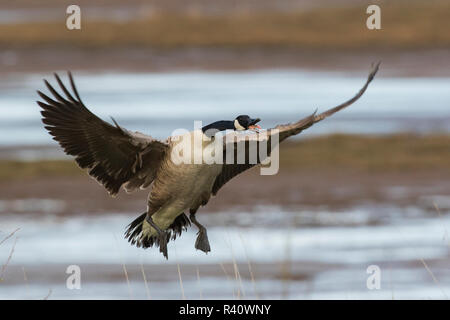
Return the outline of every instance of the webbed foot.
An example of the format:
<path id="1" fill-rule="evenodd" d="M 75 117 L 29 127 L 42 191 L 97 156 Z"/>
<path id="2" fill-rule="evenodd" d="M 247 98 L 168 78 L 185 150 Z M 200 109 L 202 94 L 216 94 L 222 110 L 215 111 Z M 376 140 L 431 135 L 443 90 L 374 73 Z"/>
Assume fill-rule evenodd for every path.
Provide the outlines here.
<path id="1" fill-rule="evenodd" d="M 195 213 L 191 213 L 190 216 L 190 220 L 197 226 L 199 230 L 197 234 L 198 235 L 195 244 L 195 248 L 204 252 L 207 253 L 211 251 L 206 228 L 202 225 L 196 220 Z"/>
<path id="2" fill-rule="evenodd" d="M 211 251 L 209 242 L 207 234 L 206 228 L 200 228 L 199 232 L 196 234 L 198 235 L 195 243 L 195 248 L 202 251 L 206 253 L 206 254 Z"/>

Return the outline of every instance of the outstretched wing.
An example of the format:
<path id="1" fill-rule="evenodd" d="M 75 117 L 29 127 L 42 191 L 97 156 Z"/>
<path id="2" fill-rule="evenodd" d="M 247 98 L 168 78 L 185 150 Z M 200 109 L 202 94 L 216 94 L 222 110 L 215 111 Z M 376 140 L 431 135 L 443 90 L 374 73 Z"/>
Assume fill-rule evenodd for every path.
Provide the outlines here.
<path id="1" fill-rule="evenodd" d="M 253 150 L 252 154 L 257 154 L 256 161 L 250 161 L 251 140 L 255 140 L 259 141 L 267 146 L 267 154 L 270 155 L 271 142 L 278 134 L 278 143 L 279 143 L 291 136 L 296 135 L 320 121 L 326 118 L 352 104 L 361 97 L 376 74 L 379 68 L 380 63 L 377 63 L 372 69 L 365 84 L 356 95 L 349 100 L 316 116 L 316 112 L 305 118 L 294 123 L 283 125 L 279 125 L 272 129 L 267 130 L 264 135 L 256 132 L 250 135 L 244 135 L 234 132 L 228 138 L 224 145 L 225 155 L 227 150 L 234 150 L 234 160 L 232 164 L 228 164 L 224 161 L 221 173 L 217 177 L 212 189 L 212 194 L 215 195 L 221 187 L 234 177 L 260 163 L 265 159 L 260 159 L 258 149 Z M 241 158 L 246 160 L 238 162 L 239 152 L 244 152 Z M 238 147 L 239 144 L 244 144 L 243 148 Z"/>
<path id="2" fill-rule="evenodd" d="M 68 73 L 74 97 L 66 88 L 56 73 L 55 77 L 65 97 L 61 95 L 45 80 L 45 84 L 53 96 L 52 98 L 37 90 L 40 97 L 46 102 L 36 101 L 42 109 L 43 122 L 46 128 L 53 137 L 61 146 L 67 154 L 74 156 L 76 161 L 81 168 L 88 169 L 88 173 L 106 188 L 111 195 L 116 195 L 123 184 L 127 182 L 131 189 L 149 185 L 153 179 L 160 162 L 168 147 L 166 143 L 156 140 L 149 136 L 137 132 L 133 133 L 121 127 L 113 120 L 114 126 L 100 119 L 86 108 L 81 99 L 75 86 L 71 73 Z"/>

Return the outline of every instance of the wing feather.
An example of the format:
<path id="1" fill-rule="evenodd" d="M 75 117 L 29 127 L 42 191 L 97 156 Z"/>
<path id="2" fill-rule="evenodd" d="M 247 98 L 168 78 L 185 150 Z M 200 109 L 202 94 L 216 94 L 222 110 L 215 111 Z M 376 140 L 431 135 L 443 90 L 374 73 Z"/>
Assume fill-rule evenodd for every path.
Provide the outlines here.
<path id="1" fill-rule="evenodd" d="M 278 141 L 275 145 L 280 143 L 289 137 L 297 134 L 350 105 L 357 101 L 364 93 L 376 74 L 379 68 L 380 62 L 373 66 L 373 67 L 364 85 L 355 96 L 345 102 L 318 115 L 315 112 L 309 116 L 296 122 L 283 125 L 279 125 L 272 129 L 267 130 L 264 134 L 256 132 L 249 135 L 234 132 L 230 134 L 234 136 L 226 140 L 224 144 L 224 149 L 231 148 L 234 150 L 235 161 L 231 164 L 224 164 L 221 172 L 217 177 L 213 185 L 212 194 L 216 195 L 219 190 L 230 180 L 239 174 L 261 163 L 265 159 L 259 159 L 259 151 L 258 156 L 257 163 L 249 163 L 249 140 L 257 140 L 267 144 L 267 154 L 270 155 L 270 148 L 272 144 L 272 140 L 278 135 Z M 237 163 L 238 143 L 245 143 L 245 148 L 239 150 L 244 150 L 246 162 L 242 164 Z"/>
<path id="2" fill-rule="evenodd" d="M 160 162 L 168 148 L 167 144 L 144 134 L 131 132 L 121 127 L 113 120 L 114 126 L 100 119 L 87 108 L 81 100 L 70 72 L 68 74 L 73 93 L 70 93 L 57 74 L 55 76 L 57 82 L 65 97 L 58 93 L 48 81 L 44 80 L 46 86 L 53 96 L 53 98 L 39 91 L 37 92 L 44 102 L 36 101 L 42 109 L 41 113 L 44 126 L 67 154 L 74 156 L 76 161 L 81 168 L 88 169 L 88 173 L 106 188 L 111 195 L 116 195 L 123 184 L 132 181 L 138 187 L 145 183 L 150 183 L 146 177 L 152 180 Z M 140 171 L 145 171 L 148 176 L 139 178 L 140 183 L 134 181 Z"/>

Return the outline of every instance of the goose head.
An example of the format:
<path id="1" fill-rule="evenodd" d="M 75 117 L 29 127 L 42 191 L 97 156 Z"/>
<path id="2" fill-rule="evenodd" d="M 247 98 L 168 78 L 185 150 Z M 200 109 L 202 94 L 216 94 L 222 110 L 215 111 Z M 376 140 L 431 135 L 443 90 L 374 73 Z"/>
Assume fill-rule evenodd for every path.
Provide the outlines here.
<path id="1" fill-rule="evenodd" d="M 239 131 L 243 131 L 251 129 L 262 128 L 258 125 L 255 124 L 261 120 L 258 118 L 254 119 L 249 117 L 248 115 L 241 115 L 232 120 L 223 120 L 214 122 L 202 128 L 203 133 L 210 137 L 214 136 L 217 131 L 232 130 Z"/>
<path id="2" fill-rule="evenodd" d="M 257 123 L 261 120 L 258 118 L 254 118 L 256 119 L 251 118 L 247 115 L 240 115 L 234 120 L 233 124 L 234 130 L 238 131 L 242 131 L 250 129 L 257 129 L 255 128 L 261 129 L 261 128 Z"/>

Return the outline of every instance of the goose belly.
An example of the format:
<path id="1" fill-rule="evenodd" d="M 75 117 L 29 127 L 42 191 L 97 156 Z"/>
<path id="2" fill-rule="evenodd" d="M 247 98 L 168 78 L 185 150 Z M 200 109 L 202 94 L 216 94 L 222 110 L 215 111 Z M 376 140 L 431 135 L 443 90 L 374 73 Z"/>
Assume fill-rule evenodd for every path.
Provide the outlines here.
<path id="1" fill-rule="evenodd" d="M 153 221 L 162 229 L 165 230 L 170 226 L 177 216 L 195 206 L 199 199 L 205 196 L 205 194 L 209 197 L 212 187 L 217 176 L 221 171 L 222 165 L 212 164 L 214 165 L 178 165 L 176 169 L 170 172 L 175 172 L 170 179 L 170 183 L 166 183 L 165 187 L 169 200 L 156 212 L 152 216 Z"/>

